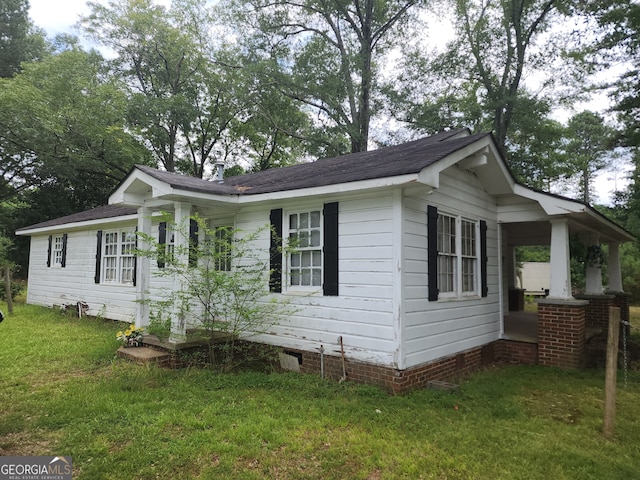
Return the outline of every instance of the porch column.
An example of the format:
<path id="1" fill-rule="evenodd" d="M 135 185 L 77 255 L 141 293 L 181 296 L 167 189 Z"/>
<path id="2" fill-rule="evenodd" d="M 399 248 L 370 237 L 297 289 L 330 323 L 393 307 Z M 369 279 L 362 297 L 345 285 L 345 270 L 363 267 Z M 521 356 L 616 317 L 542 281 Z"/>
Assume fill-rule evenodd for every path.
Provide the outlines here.
<path id="1" fill-rule="evenodd" d="M 146 326 L 149 321 L 149 305 L 148 301 L 149 297 L 150 271 L 150 258 L 145 255 L 137 255 L 136 262 L 136 312 L 135 323 L 136 327 Z M 145 235 L 151 235 L 151 225 L 152 227 L 151 210 L 143 205 L 142 207 L 138 208 L 137 231 Z M 138 249 L 145 251 L 149 249 L 150 245 L 144 241 L 144 237 L 137 237 Z"/>
<path id="2" fill-rule="evenodd" d="M 622 281 L 620 264 L 619 243 L 608 243 L 608 263 L 609 285 L 608 292 L 623 292 L 623 288 Z"/>
<path id="3" fill-rule="evenodd" d="M 188 265 L 189 233 L 189 223 L 191 208 L 190 204 L 179 202 L 175 202 L 174 207 L 174 222 L 175 226 L 174 235 L 174 253 L 176 261 L 180 265 Z M 172 306 L 170 342 L 178 343 L 186 341 L 186 321 L 185 314 L 179 302 L 175 302 Z M 178 274 L 176 274 L 173 283 L 174 292 L 182 291 L 184 287 L 184 283 Z"/>
<path id="4" fill-rule="evenodd" d="M 553 299 L 573 299 L 571 290 L 570 273 L 569 236 L 568 220 L 564 219 L 556 219 L 550 220 L 551 226 L 551 243 L 550 248 L 551 274 L 549 294 L 548 298 Z"/>
<path id="5" fill-rule="evenodd" d="M 599 260 L 591 255 L 587 255 L 585 274 L 585 294 L 590 295 L 603 295 L 601 264 Z M 599 251 L 600 245 L 599 237 L 596 235 L 592 235 L 588 242 L 588 252 Z"/>

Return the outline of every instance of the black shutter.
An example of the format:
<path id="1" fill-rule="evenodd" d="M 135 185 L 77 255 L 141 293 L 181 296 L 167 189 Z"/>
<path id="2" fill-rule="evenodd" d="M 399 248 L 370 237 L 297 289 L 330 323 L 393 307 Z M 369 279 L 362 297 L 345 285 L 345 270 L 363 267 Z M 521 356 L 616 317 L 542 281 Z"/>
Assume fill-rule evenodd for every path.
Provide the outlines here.
<path id="1" fill-rule="evenodd" d="M 487 251 L 487 225 L 486 221 L 482 220 L 480 222 L 480 260 L 481 282 L 481 297 L 488 297 L 488 290 L 487 267 L 488 260 Z"/>
<path id="2" fill-rule="evenodd" d="M 438 276 L 438 243 L 437 239 L 438 229 L 437 225 L 438 217 L 438 212 L 436 207 L 432 206 L 428 206 L 427 211 L 427 230 L 428 236 L 427 240 L 428 256 L 428 301 L 434 301 L 438 300 L 438 295 L 439 291 L 437 286 Z"/>
<path id="3" fill-rule="evenodd" d="M 63 269 L 66 265 L 67 245 L 67 239 L 68 235 L 67 234 L 63 234 L 62 239 L 62 249 L 61 266 Z"/>
<path id="4" fill-rule="evenodd" d="M 164 268 L 165 264 L 166 240 L 166 230 L 167 222 L 160 222 L 159 227 L 159 235 L 158 240 L 159 248 L 157 254 L 157 264 L 158 268 Z"/>
<path id="5" fill-rule="evenodd" d="M 133 272 L 133 276 L 132 280 L 133 286 L 136 286 L 137 278 L 137 258 L 138 240 L 138 236 L 137 234 L 138 230 L 136 226 L 135 233 L 135 246 L 134 259 Z"/>
<path id="6" fill-rule="evenodd" d="M 198 258 L 198 251 L 197 253 L 198 245 L 198 222 L 194 219 L 190 219 L 189 230 L 189 266 L 196 266 Z"/>
<path id="7" fill-rule="evenodd" d="M 48 238 L 48 244 L 47 259 L 46 263 L 47 267 L 51 267 L 51 263 L 52 243 L 52 235 L 49 235 Z"/>
<path id="8" fill-rule="evenodd" d="M 270 253 L 270 274 L 269 287 L 270 291 L 279 293 L 282 292 L 282 253 L 281 249 L 282 245 L 282 216 L 283 212 L 281 208 L 271 210 L 270 216 L 271 233 L 269 255 Z"/>
<path id="9" fill-rule="evenodd" d="M 95 283 L 100 283 L 101 274 L 101 263 L 102 241 L 102 230 L 98 230 L 97 233 L 96 259 L 95 268 L 95 275 L 94 279 Z"/>
<path id="10" fill-rule="evenodd" d="M 327 296 L 338 296 L 339 292 L 338 275 L 338 246 L 339 242 L 338 221 L 338 202 L 324 204 L 324 209 L 323 213 L 324 219 L 324 263 L 323 267 L 324 273 L 323 294 Z"/>

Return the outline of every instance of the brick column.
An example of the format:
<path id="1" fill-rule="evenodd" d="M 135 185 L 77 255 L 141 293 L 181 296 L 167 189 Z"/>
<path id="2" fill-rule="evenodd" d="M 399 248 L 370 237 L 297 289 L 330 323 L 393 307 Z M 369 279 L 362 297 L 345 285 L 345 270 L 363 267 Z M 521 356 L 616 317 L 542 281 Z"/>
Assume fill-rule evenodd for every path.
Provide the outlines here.
<path id="1" fill-rule="evenodd" d="M 621 311 L 621 321 L 629 323 L 630 319 L 630 306 L 629 302 L 630 294 L 623 292 L 619 292 L 607 292 L 607 294 L 614 296 L 613 305 L 619 307 Z M 631 334 L 630 333 L 630 328 L 631 327 L 627 326 L 627 335 Z M 621 327 L 621 336 L 622 334 L 622 325 Z"/>
<path id="2" fill-rule="evenodd" d="M 578 368 L 582 366 L 585 360 L 585 344 L 586 308 L 589 302 L 585 300 L 538 299 L 538 361 L 539 365 L 554 366 L 564 368 Z"/>
<path id="3" fill-rule="evenodd" d="M 583 294 L 579 295 L 575 295 L 575 299 L 586 300 L 590 303 L 586 306 L 586 328 L 600 328 L 605 334 L 608 330 L 609 316 L 609 308 L 614 305 L 615 299 L 615 295 L 603 294 L 596 295 L 594 294 Z"/>

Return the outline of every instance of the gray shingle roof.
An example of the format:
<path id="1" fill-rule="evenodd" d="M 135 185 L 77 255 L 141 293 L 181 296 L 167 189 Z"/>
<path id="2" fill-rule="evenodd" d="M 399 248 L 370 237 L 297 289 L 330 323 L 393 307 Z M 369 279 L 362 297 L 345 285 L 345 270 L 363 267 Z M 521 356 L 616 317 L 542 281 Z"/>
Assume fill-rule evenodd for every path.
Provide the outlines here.
<path id="1" fill-rule="evenodd" d="M 92 209 L 39 223 L 31 226 L 20 229 L 17 231 L 29 230 L 60 225 L 110 218 L 137 214 L 137 209 L 136 208 L 114 205 L 107 205 Z"/>
<path id="2" fill-rule="evenodd" d="M 399 145 L 366 152 L 362 152 L 243 175 L 224 179 L 222 183 L 161 171 L 147 166 L 136 166 L 136 168 L 170 185 L 174 188 L 205 193 L 225 195 L 250 195 L 317 187 L 417 173 L 446 156 L 469 145 L 490 134 L 481 134 L 458 137 L 464 130 L 457 130 L 449 132 L 444 132 L 428 137 Z"/>
<path id="3" fill-rule="evenodd" d="M 469 135 L 467 129 L 457 129 L 398 145 L 365 152 L 356 153 L 243 175 L 225 179 L 222 183 L 163 171 L 148 166 L 136 165 L 135 168 L 177 189 L 219 195 L 246 195 L 268 193 L 317 187 L 417 173 L 428 166 L 490 134 L 486 133 L 473 135 Z M 17 232 L 85 221 L 135 214 L 136 208 L 109 205 L 51 220 L 21 229 Z"/>

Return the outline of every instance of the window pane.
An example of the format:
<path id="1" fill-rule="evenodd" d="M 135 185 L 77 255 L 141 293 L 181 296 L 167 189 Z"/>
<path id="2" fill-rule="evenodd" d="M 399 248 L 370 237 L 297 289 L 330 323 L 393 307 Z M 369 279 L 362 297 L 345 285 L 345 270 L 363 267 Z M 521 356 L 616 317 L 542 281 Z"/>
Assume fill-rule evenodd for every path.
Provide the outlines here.
<path id="1" fill-rule="evenodd" d="M 322 261 L 322 255 L 320 251 L 314 251 L 313 254 L 313 266 L 315 266 L 317 267 L 322 265 L 321 259 Z"/>
<path id="2" fill-rule="evenodd" d="M 291 256 L 291 263 L 292 267 L 299 267 L 301 263 L 300 258 L 300 253 L 292 253 Z"/>
<path id="3" fill-rule="evenodd" d="M 300 271 L 298 270 L 292 270 L 291 273 L 291 285 L 298 286 L 300 285 Z"/>
<path id="4" fill-rule="evenodd" d="M 310 286 L 311 284 L 311 273 L 309 269 L 304 269 L 303 271 L 302 269 L 302 274 L 301 285 L 306 286 Z"/>
<path id="5" fill-rule="evenodd" d="M 311 215 L 311 222 L 310 226 L 313 228 L 319 228 L 320 226 L 320 211 L 312 211 L 310 215 Z"/>
<path id="6" fill-rule="evenodd" d="M 472 258 L 463 258 L 462 263 L 462 292 L 471 292 L 475 291 L 475 266 L 476 260 Z"/>
<path id="7" fill-rule="evenodd" d="M 293 230 L 296 230 L 298 227 L 298 218 L 296 214 L 291 214 L 289 217 L 290 221 L 289 224 L 289 228 Z"/>
<path id="8" fill-rule="evenodd" d="M 310 246 L 315 247 L 321 246 L 320 245 L 320 231 L 318 230 L 312 230 L 311 233 L 311 237 Z"/>
<path id="9" fill-rule="evenodd" d="M 306 231 L 300 231 L 298 237 L 298 244 L 297 246 L 301 248 L 308 247 L 309 245 L 309 233 Z"/>
<path id="10" fill-rule="evenodd" d="M 321 270 L 319 269 L 313 269 L 312 273 L 313 281 L 313 286 L 321 286 Z"/>
<path id="11" fill-rule="evenodd" d="M 298 228 L 302 229 L 303 228 L 308 228 L 309 224 L 309 214 L 307 213 L 301 213 L 299 216 L 300 223 Z"/>

